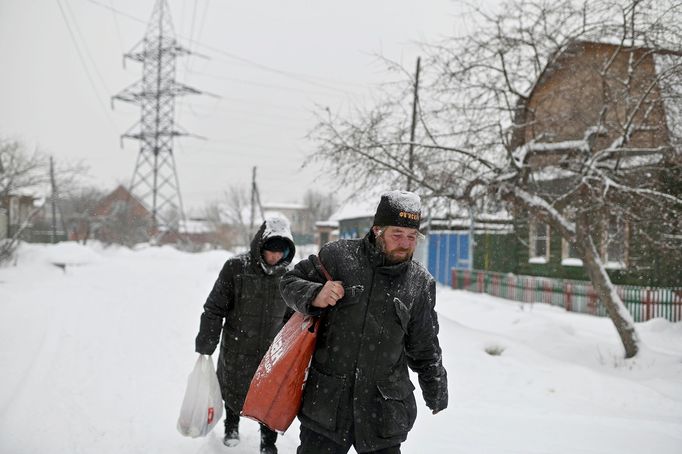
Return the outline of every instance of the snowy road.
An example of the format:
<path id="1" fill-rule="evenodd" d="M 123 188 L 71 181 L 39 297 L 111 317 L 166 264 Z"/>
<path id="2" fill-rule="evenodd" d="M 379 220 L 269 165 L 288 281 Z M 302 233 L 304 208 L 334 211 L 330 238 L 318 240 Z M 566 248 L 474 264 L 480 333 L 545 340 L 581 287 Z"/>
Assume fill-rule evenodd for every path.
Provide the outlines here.
<path id="1" fill-rule="evenodd" d="M 243 419 L 241 445 L 230 449 L 221 445 L 219 427 L 205 439 L 186 439 L 177 433 L 175 425 L 188 373 L 196 360 L 193 348 L 202 303 L 228 253 L 185 254 L 168 248 L 134 251 L 62 244 L 54 246 L 26 246 L 16 266 L 0 268 L 0 453 L 212 453 L 237 454 L 258 452 L 258 424 Z M 403 453 L 580 454 L 682 453 L 682 325 L 654 319 L 637 327 L 647 347 L 637 361 L 623 361 L 615 330 L 609 321 L 537 304 L 533 306 L 440 288 L 437 306 L 440 314 L 442 347 L 450 379 L 450 408 L 433 417 L 421 401 L 417 423 L 403 447 Z M 299 428 L 296 423 L 278 443 L 281 454 L 295 453 Z M 54 261 L 67 262 L 66 272 L 49 264 Z M 484 350 L 503 352 L 495 357 Z"/>

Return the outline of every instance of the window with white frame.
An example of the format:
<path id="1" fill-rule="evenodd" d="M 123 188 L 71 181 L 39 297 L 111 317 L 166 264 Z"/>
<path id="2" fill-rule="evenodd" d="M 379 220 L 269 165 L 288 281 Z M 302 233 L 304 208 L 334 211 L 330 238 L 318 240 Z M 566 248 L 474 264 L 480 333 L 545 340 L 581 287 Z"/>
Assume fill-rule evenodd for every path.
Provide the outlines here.
<path id="1" fill-rule="evenodd" d="M 576 246 L 568 241 L 562 238 L 562 265 L 567 266 L 582 266 L 582 260 L 578 254 Z"/>
<path id="2" fill-rule="evenodd" d="M 529 263 L 547 263 L 549 258 L 549 244 L 550 236 L 549 225 L 536 220 L 530 220 L 529 257 Z"/>
<path id="3" fill-rule="evenodd" d="M 9 221 L 10 225 L 20 225 L 19 198 L 10 196 L 9 203 Z"/>
<path id="4" fill-rule="evenodd" d="M 627 227 L 620 217 L 614 216 L 610 218 L 604 237 L 603 251 L 604 261 L 609 268 L 624 268 L 626 265 L 627 241 Z"/>

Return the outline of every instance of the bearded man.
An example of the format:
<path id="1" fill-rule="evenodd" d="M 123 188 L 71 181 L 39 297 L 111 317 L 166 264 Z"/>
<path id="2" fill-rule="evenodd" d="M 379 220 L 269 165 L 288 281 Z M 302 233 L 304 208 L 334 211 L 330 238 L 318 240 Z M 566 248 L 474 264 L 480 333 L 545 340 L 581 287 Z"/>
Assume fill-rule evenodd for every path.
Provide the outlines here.
<path id="1" fill-rule="evenodd" d="M 439 328 L 435 307 L 435 281 L 425 268 L 411 260 L 420 235 L 421 204 L 418 195 L 404 191 L 393 191 L 382 195 L 371 230 L 363 239 L 341 240 L 326 244 L 316 256 L 301 261 L 283 277 L 280 286 L 283 298 L 291 308 L 304 314 L 321 316 L 315 353 L 312 359 L 299 416 L 301 431 L 297 454 L 346 454 L 352 445 L 358 453 L 397 454 L 416 418 L 417 409 L 408 367 L 417 373 L 424 400 L 434 414 L 446 408 L 448 402 L 447 379 L 437 335 Z M 325 280 L 327 273 L 335 280 Z"/>

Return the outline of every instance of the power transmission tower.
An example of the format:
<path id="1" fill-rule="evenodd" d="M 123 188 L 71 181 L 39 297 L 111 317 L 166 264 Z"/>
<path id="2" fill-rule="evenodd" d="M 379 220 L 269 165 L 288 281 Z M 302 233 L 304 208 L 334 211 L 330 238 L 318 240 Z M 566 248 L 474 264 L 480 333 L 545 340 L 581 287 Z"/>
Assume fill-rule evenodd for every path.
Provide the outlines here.
<path id="1" fill-rule="evenodd" d="M 172 231 L 179 233 L 179 223 L 185 218 L 177 171 L 173 151 L 173 141 L 175 137 L 189 135 L 184 130 L 180 130 L 174 122 L 175 106 L 175 97 L 189 94 L 201 94 L 200 91 L 175 81 L 177 57 L 189 55 L 190 51 L 180 46 L 176 40 L 168 6 L 166 0 L 157 0 L 144 37 L 124 58 L 143 63 L 143 78 L 113 97 L 111 101 L 118 100 L 141 105 L 141 120 L 132 126 L 122 137 L 140 140 L 140 149 L 130 186 L 130 192 L 151 210 L 152 237 L 157 239 L 165 233 Z"/>

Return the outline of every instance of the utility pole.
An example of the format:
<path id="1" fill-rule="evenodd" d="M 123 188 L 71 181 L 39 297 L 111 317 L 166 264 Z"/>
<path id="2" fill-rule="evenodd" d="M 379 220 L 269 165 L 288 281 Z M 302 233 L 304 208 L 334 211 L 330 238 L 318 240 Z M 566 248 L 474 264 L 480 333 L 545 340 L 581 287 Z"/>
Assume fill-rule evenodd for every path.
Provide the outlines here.
<path id="1" fill-rule="evenodd" d="M 260 214 L 262 219 L 265 220 L 264 210 L 262 205 L 258 188 L 256 180 L 256 171 L 257 167 L 255 165 L 252 169 L 252 174 L 251 197 L 251 213 L 250 226 L 252 231 L 254 227 L 255 214 L 255 210 L 256 204 L 258 205 Z"/>
<path id="2" fill-rule="evenodd" d="M 56 204 L 57 192 L 54 174 L 54 165 L 52 156 L 50 156 L 50 170 L 51 192 L 51 203 L 52 221 L 51 242 L 56 243 L 57 234 L 56 227 Z"/>
<path id="3" fill-rule="evenodd" d="M 252 232 L 254 225 L 256 195 L 256 174 L 257 168 L 255 165 L 252 169 L 252 182 L 251 189 L 250 220 L 250 228 Z"/>
<path id="4" fill-rule="evenodd" d="M 143 66 L 143 78 L 113 97 L 111 101 L 118 100 L 141 105 L 141 120 L 128 130 L 122 137 L 140 140 L 140 148 L 129 191 L 151 211 L 151 237 L 157 239 L 170 231 L 179 232 L 179 224 L 184 218 L 184 211 L 173 150 L 173 141 L 175 137 L 189 135 L 184 131 L 177 128 L 174 122 L 175 104 L 175 97 L 188 94 L 202 94 L 197 90 L 175 81 L 176 57 L 189 55 L 190 51 L 180 46 L 175 37 L 169 10 L 166 0 L 157 0 L 144 37 L 124 58 L 141 62 Z"/>
<path id="5" fill-rule="evenodd" d="M 416 69 L 413 99 L 412 118 L 410 134 L 409 154 L 408 163 L 409 172 L 412 173 L 414 164 L 414 159 L 413 155 L 416 125 L 417 119 L 418 97 L 418 93 L 420 69 L 420 57 L 417 58 Z M 407 179 L 407 190 L 412 191 L 412 178 L 410 174 Z"/>

